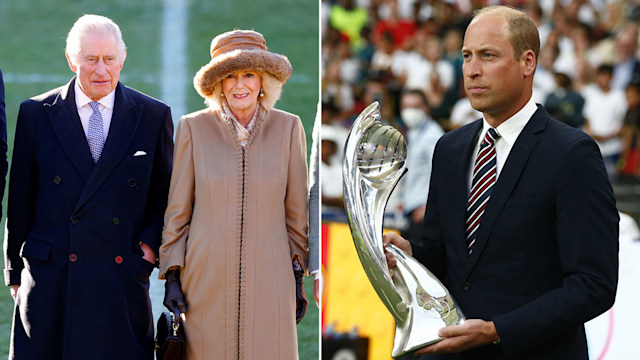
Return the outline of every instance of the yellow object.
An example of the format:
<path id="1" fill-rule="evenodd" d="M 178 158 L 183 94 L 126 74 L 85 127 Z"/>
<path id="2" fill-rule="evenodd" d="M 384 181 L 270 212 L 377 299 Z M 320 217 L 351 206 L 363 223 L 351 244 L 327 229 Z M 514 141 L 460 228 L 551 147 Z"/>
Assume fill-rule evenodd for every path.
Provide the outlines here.
<path id="1" fill-rule="evenodd" d="M 368 279 L 362 267 L 355 248 L 348 225 L 341 223 L 330 223 L 328 227 L 328 242 L 326 258 L 325 289 L 324 325 L 333 325 L 337 333 L 350 332 L 356 327 L 358 335 L 369 338 L 369 360 L 391 360 L 391 355 L 395 330 L 395 322 L 379 298 Z"/>

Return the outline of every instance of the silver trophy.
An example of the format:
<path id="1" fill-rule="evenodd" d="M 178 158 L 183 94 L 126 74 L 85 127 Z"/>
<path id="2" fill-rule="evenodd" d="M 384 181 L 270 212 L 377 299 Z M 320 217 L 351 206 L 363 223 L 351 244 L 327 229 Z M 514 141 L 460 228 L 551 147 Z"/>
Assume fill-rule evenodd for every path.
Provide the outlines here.
<path id="1" fill-rule="evenodd" d="M 392 244 L 385 249 L 394 255 L 397 261 L 393 279 L 387 266 L 383 245 L 382 234 L 383 216 L 388 199 L 396 185 L 407 170 L 405 163 L 407 152 L 406 141 L 399 131 L 388 125 L 383 125 L 380 121 L 379 103 L 373 102 L 356 118 L 345 144 L 343 170 L 344 202 L 354 243 L 362 265 L 370 281 L 381 300 L 395 319 L 396 329 L 392 357 L 397 357 L 442 340 L 437 333 L 441 327 L 460 324 L 466 320 L 460 309 L 446 288 L 434 275 L 415 259 Z"/>

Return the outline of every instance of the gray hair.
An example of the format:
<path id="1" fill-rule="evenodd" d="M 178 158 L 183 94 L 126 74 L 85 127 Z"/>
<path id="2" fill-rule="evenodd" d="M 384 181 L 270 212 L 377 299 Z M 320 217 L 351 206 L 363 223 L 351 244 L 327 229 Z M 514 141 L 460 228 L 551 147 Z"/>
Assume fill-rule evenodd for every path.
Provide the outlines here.
<path id="1" fill-rule="evenodd" d="M 264 93 L 264 97 L 259 97 L 258 100 L 265 109 L 269 109 L 273 108 L 275 104 L 280 97 L 283 84 L 272 75 L 266 72 L 254 70 L 260 74 L 262 87 Z M 208 107 L 216 110 L 222 108 L 222 81 L 218 81 L 213 87 L 212 94 L 205 98 L 205 103 Z"/>
<path id="2" fill-rule="evenodd" d="M 111 36 L 116 40 L 119 54 L 119 60 L 121 63 L 125 60 L 126 48 L 119 26 L 109 18 L 98 15 L 87 14 L 80 17 L 74 24 L 67 35 L 65 52 L 69 55 L 70 59 L 75 63 L 79 61 L 78 57 L 82 50 L 82 38 L 89 34 L 93 34 L 103 36 Z"/>

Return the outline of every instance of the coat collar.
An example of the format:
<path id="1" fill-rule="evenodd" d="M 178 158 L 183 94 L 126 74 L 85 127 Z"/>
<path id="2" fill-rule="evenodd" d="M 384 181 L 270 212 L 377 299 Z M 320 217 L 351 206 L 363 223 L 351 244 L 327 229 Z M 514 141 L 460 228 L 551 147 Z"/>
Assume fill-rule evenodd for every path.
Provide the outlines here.
<path id="1" fill-rule="evenodd" d="M 109 132 L 99 161 L 94 165 L 87 142 L 75 105 L 73 86 L 76 80 L 75 76 L 67 85 L 62 88 L 59 94 L 48 107 L 54 129 L 66 153 L 76 168 L 86 181 L 85 185 L 76 205 L 76 211 L 90 198 L 111 173 L 124 156 L 134 136 L 140 120 L 144 105 L 136 103 L 134 99 L 129 95 L 129 90 L 119 82 L 116 89 L 114 108 Z"/>
<path id="2" fill-rule="evenodd" d="M 76 79 L 74 76 L 71 81 L 64 86 L 60 88 L 58 95 L 54 97 L 51 103 L 44 103 L 45 114 L 47 113 L 55 134 L 58 138 L 64 151 L 85 181 L 88 179 L 94 167 L 89 148 L 75 104 L 75 97 L 73 87 Z"/>
<path id="3" fill-rule="evenodd" d="M 537 110 L 522 131 L 518 137 L 508 156 L 503 169 L 496 183 L 482 218 L 480 226 L 477 232 L 474 250 L 469 258 L 469 264 L 465 278 L 469 275 L 482 253 L 489 238 L 496 221 L 519 178 L 533 150 L 540 141 L 539 136 L 545 129 L 550 118 L 548 114 L 541 105 Z M 466 257 L 466 247 L 463 251 Z M 466 159 L 470 159 L 469 155 Z"/>

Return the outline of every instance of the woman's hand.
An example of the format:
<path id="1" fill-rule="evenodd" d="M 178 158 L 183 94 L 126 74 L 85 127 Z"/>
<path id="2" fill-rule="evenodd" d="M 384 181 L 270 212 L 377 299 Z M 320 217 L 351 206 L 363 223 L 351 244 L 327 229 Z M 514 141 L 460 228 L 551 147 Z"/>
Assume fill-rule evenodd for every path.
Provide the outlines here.
<path id="1" fill-rule="evenodd" d="M 168 270 L 165 276 L 166 281 L 165 284 L 165 293 L 163 303 L 170 311 L 175 312 L 176 309 L 180 311 L 180 313 L 186 313 L 187 309 L 187 305 L 183 294 L 181 288 L 180 278 L 179 274 L 179 270 Z"/>

